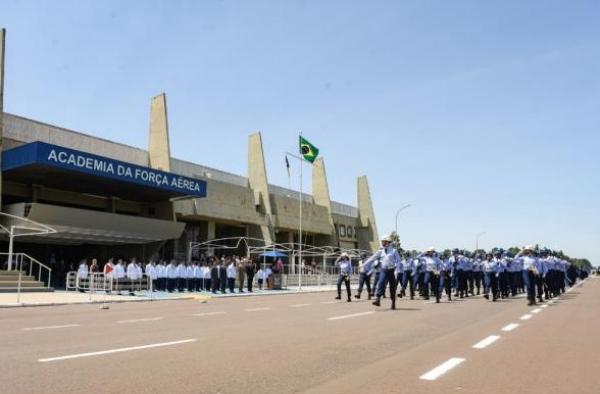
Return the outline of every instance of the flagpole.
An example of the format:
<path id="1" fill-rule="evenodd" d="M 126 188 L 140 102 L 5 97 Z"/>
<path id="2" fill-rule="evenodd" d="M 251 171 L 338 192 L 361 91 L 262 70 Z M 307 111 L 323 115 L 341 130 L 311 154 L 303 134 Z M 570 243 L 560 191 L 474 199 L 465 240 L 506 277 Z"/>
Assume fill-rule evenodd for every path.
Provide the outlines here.
<path id="1" fill-rule="evenodd" d="M 298 291 L 299 293 L 301 291 L 302 283 L 302 205 L 302 201 L 303 181 L 302 183 L 303 177 L 303 173 L 302 169 L 303 165 L 301 156 L 299 162 L 300 168 L 299 172 L 300 176 L 300 182 L 299 205 L 299 254 L 298 252 L 299 259 L 299 264 L 300 270 L 299 274 Z M 300 132 L 299 141 L 301 140 L 302 136 L 302 132 Z"/>

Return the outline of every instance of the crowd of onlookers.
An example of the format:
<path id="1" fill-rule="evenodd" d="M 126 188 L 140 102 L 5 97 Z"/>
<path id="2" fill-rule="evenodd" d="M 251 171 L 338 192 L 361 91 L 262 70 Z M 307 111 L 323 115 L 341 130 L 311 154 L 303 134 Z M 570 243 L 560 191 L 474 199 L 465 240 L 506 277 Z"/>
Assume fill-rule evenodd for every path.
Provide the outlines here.
<path id="1" fill-rule="evenodd" d="M 187 263 L 174 260 L 168 262 L 164 260 L 156 261 L 152 260 L 144 264 L 133 258 L 128 262 L 122 259 L 109 259 L 101 268 L 98 264 L 97 259 L 93 259 L 88 263 L 87 259 L 82 260 L 77 271 L 78 280 L 89 280 L 91 273 L 102 272 L 107 280 L 116 285 L 111 287 L 119 288 L 118 284 L 128 283 L 131 294 L 136 290 L 136 285 L 147 279 L 151 285 L 152 291 L 185 292 L 200 292 L 225 293 L 244 292 L 244 288 L 249 292 L 253 291 L 255 281 L 260 290 L 274 288 L 274 275 L 284 272 L 284 266 L 281 259 L 267 264 L 263 261 L 255 261 L 251 258 L 235 256 L 228 256 L 218 257 L 210 256 L 198 262 Z"/>

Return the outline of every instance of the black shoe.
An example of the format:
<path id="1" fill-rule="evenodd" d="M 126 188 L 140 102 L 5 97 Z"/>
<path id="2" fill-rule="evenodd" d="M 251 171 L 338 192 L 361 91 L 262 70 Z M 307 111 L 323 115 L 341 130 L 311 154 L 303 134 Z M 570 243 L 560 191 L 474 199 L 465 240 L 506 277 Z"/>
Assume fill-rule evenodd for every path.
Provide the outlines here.
<path id="1" fill-rule="evenodd" d="M 392 304 L 392 305 L 390 309 L 392 310 L 396 310 L 396 308 L 395 304 Z"/>
<path id="2" fill-rule="evenodd" d="M 341 296 L 336 296 L 335 298 L 336 300 L 340 300 L 341 298 Z"/>
<path id="3" fill-rule="evenodd" d="M 412 300 L 414 300 L 414 296 L 411 295 L 410 298 Z"/>
<path id="4" fill-rule="evenodd" d="M 371 305 L 378 306 L 379 308 L 380 304 L 380 301 L 381 300 L 377 299 L 371 303 L 373 304 Z"/>
<path id="5" fill-rule="evenodd" d="M 357 294 L 353 296 L 357 299 L 360 299 L 360 294 Z"/>
<path id="6" fill-rule="evenodd" d="M 402 298 L 402 294 L 401 293 L 397 295 L 398 298 Z"/>
<path id="7" fill-rule="evenodd" d="M 483 297 L 488 300 L 489 300 L 489 295 L 487 294 L 486 293 Z"/>
<path id="8" fill-rule="evenodd" d="M 347 302 L 351 302 L 351 298 L 349 298 L 348 297 Z"/>

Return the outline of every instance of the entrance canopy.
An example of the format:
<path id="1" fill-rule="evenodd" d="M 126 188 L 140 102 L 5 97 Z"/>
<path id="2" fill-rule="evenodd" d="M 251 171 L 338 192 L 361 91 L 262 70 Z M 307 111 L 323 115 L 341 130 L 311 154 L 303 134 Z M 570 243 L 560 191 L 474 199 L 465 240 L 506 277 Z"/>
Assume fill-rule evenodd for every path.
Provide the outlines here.
<path id="1" fill-rule="evenodd" d="M 24 145 L 2 152 L 2 165 L 3 179 L 42 185 L 59 189 L 93 194 L 113 196 L 135 201 L 165 201 L 171 198 L 186 196 L 201 198 L 206 197 L 206 182 L 204 181 L 104 157 L 38 141 Z"/>

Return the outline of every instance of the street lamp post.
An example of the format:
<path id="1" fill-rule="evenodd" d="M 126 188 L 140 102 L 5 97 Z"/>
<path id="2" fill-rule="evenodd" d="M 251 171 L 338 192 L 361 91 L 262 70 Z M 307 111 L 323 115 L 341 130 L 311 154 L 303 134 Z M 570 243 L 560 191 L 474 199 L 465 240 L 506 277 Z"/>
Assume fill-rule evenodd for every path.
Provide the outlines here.
<path id="1" fill-rule="evenodd" d="M 479 241 L 480 237 L 486 234 L 486 232 L 481 232 L 476 235 L 476 244 L 475 251 L 479 250 Z"/>
<path id="2" fill-rule="evenodd" d="M 398 234 L 398 217 L 401 211 L 402 211 L 412 206 L 410 205 L 412 204 L 406 204 L 398 209 L 395 216 L 395 231 L 397 236 Z"/>

